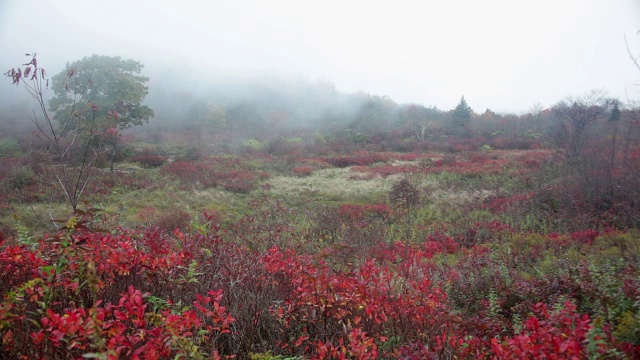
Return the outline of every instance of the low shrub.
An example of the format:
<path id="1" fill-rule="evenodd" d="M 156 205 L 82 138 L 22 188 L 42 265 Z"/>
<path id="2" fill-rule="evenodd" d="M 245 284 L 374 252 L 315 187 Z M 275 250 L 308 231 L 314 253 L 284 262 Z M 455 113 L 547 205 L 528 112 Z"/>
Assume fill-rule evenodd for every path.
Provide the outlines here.
<path id="1" fill-rule="evenodd" d="M 238 158 L 212 157 L 197 162 L 177 161 L 164 165 L 161 169 L 161 173 L 169 175 L 179 179 L 184 186 L 193 185 L 206 188 L 219 186 L 231 192 L 245 194 L 251 192 L 255 187 L 258 181 L 268 179 L 270 175 L 264 171 L 257 171 L 253 170 L 244 162 Z"/>
<path id="2" fill-rule="evenodd" d="M 420 203 L 420 191 L 406 178 L 404 178 L 395 184 L 394 184 L 389 194 L 389 201 L 396 206 L 404 208 L 412 207 Z"/>
<path id="3" fill-rule="evenodd" d="M 312 175 L 310 174 L 314 171 L 313 167 L 309 166 L 299 166 L 292 169 L 293 173 L 297 176 L 302 177 Z"/>
<path id="4" fill-rule="evenodd" d="M 142 155 L 132 156 L 130 159 L 131 162 L 135 162 L 145 167 L 150 167 L 148 168 L 156 167 L 160 167 L 167 161 L 168 157 L 164 156 L 155 155 L 149 154 L 144 154 Z"/>
<path id="5" fill-rule="evenodd" d="M 380 153 L 376 153 L 369 152 L 365 153 L 360 153 L 356 155 L 348 156 L 334 157 L 325 159 L 325 161 L 335 167 L 342 168 L 352 166 L 366 166 L 374 164 L 380 162 L 388 161 L 389 157 L 387 155 Z"/>
<path id="6" fill-rule="evenodd" d="M 0 158 L 13 157 L 19 155 L 20 151 L 20 145 L 18 141 L 12 138 L 4 138 L 0 140 Z"/>
<path id="7" fill-rule="evenodd" d="M 20 166 L 15 168 L 10 172 L 8 177 L 6 181 L 10 189 L 21 189 L 36 184 L 38 178 L 35 173 L 30 167 L 26 166 Z"/>
<path id="8" fill-rule="evenodd" d="M 155 216 L 155 220 L 152 222 L 152 226 L 161 229 L 165 231 L 173 231 L 177 229 L 185 229 L 189 223 L 191 216 L 188 212 L 180 209 L 173 209 L 161 213 Z"/>

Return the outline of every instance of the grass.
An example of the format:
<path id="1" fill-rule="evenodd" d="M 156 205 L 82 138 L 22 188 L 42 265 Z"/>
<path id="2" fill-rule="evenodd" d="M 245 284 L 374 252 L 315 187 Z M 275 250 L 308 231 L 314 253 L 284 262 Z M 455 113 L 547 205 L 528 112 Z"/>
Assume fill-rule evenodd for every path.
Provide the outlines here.
<path id="1" fill-rule="evenodd" d="M 85 199 L 90 206 L 101 208 L 113 216 L 117 216 L 121 224 L 128 227 L 147 224 L 155 216 L 176 211 L 187 212 L 194 220 L 204 211 L 219 212 L 226 221 L 233 221 L 250 211 L 248 204 L 254 199 L 265 196 L 280 200 L 300 209 L 313 209 L 319 205 L 350 203 L 368 204 L 388 203 L 388 194 L 394 184 L 406 176 L 421 192 L 422 202 L 415 216 L 417 223 L 430 223 L 458 221 L 462 218 L 468 218 L 467 222 L 477 219 L 485 219 L 491 216 L 467 216 L 468 212 L 491 196 L 506 194 L 525 187 L 520 178 L 501 173 L 497 174 L 489 173 L 471 176 L 447 171 L 432 173 L 398 173 L 383 177 L 379 175 L 367 174 L 349 168 L 332 168 L 316 169 L 309 176 L 300 177 L 290 172 L 288 167 L 275 166 L 286 159 L 271 158 L 266 161 L 250 157 L 242 161 L 251 167 L 268 171 L 271 178 L 259 182 L 255 189 L 247 194 L 232 193 L 219 187 L 203 189 L 192 186 L 187 186 L 162 174 L 158 168 L 145 168 L 136 163 L 124 162 L 115 164 L 115 172 L 129 178 L 126 183 L 116 184 L 106 196 L 93 196 L 88 193 Z M 62 203 L 48 204 L 13 204 L 3 212 L 0 222 L 10 224 L 15 213 L 28 228 L 43 230 L 47 217 L 65 217 L 66 208 Z M 389 156 L 389 162 L 373 164 L 371 168 L 387 165 L 403 167 L 421 167 L 421 158 L 414 161 L 396 160 Z M 516 219 L 506 218 L 507 222 L 529 228 L 545 227 L 534 218 Z M 527 152 L 520 151 L 516 153 L 504 152 L 494 152 L 490 156 L 514 160 L 527 156 Z M 38 214 L 41 220 L 35 220 L 34 214 Z M 462 155 L 463 159 L 472 155 Z"/>
<path id="2" fill-rule="evenodd" d="M 167 175 L 159 168 L 146 168 L 124 162 L 117 166 L 120 178 L 98 182 L 112 187 L 102 195 L 87 195 L 85 200 L 109 213 L 112 236 L 124 228 L 147 227 L 142 231 L 156 234 L 136 241 L 163 239 L 161 247 L 151 241 L 147 248 L 163 250 L 172 243 L 185 252 L 184 256 L 194 256 L 167 273 L 166 288 L 138 277 L 120 277 L 113 292 L 121 291 L 126 281 L 140 281 L 135 285 L 163 299 L 175 296 L 184 302 L 198 288 L 224 287 L 224 304 L 237 318 L 237 336 L 244 339 L 225 351 L 254 352 L 252 358 L 277 359 L 292 358 L 307 351 L 273 348 L 278 336 L 290 344 L 306 342 L 304 335 L 326 334 L 342 338 L 342 314 L 337 322 L 319 323 L 312 309 L 342 308 L 355 316 L 347 322 L 355 325 L 367 315 L 359 312 L 380 288 L 389 288 L 377 305 L 400 300 L 408 302 L 388 308 L 409 310 L 423 307 L 429 293 L 424 278 L 447 295 L 441 300 L 449 313 L 420 315 L 417 319 L 436 318 L 443 323 L 458 317 L 452 327 L 467 339 L 508 336 L 518 333 L 531 312 L 531 304 L 541 301 L 551 306 L 570 301 L 577 303 L 581 312 L 599 317 L 615 328 L 621 338 L 636 342 L 635 327 L 640 313 L 623 290 L 633 285 L 639 247 L 638 233 L 611 233 L 591 240 L 588 231 L 580 234 L 549 234 L 562 226 L 541 210 L 528 212 L 535 204 L 525 204 L 529 198 L 520 196 L 536 189 L 524 180 L 531 168 L 519 167 L 518 159 L 532 157 L 531 153 L 494 152 L 495 160 L 514 159 L 500 171 L 478 168 L 471 173 L 450 165 L 446 171 L 420 171 L 421 159 L 410 161 L 392 160 L 353 168 L 314 168 L 306 177 L 289 170 L 290 165 L 306 161 L 271 157 L 262 162 L 259 157 L 202 159 L 197 164 L 210 164 L 210 176 L 225 167 L 260 169 L 267 172 L 249 193 L 233 193 L 214 181 L 206 188 L 192 178 Z M 1 221 L 12 221 L 12 212 L 20 219 L 17 239 L 37 238 L 38 225 L 32 214 L 65 213 L 64 203 L 54 204 L 9 204 Z M 364 329 L 393 337 L 429 326 L 401 316 L 391 320 L 383 331 L 375 320 L 360 324 Z M 389 192 L 403 178 L 420 191 L 420 202 L 409 205 L 390 201 Z M 282 317 L 294 306 L 301 306 L 287 319 L 293 327 L 281 330 L 282 321 L 272 310 L 299 295 L 299 299 L 282 309 Z M 452 165 L 470 166 L 462 161 L 479 155 L 465 154 L 448 155 Z M 377 345 L 391 349 L 413 338 L 397 336 L 398 345 L 376 339 Z M 333 303 L 340 299 L 364 300 L 362 307 Z M 374 173 L 377 167 L 390 170 L 383 176 Z M 482 329 L 470 335 L 464 329 Z M 203 210 L 216 215 L 205 219 Z M 41 226 L 49 217 L 40 214 Z M 512 209 L 508 199 L 515 198 Z M 172 232 L 182 226 L 182 232 Z"/>
<path id="3" fill-rule="evenodd" d="M 411 211 L 411 217 L 396 220 L 395 228 L 410 227 L 412 231 L 390 231 L 388 237 L 391 241 L 406 237 L 420 242 L 429 231 L 444 229 L 453 233 L 462 231 L 476 222 L 499 220 L 519 229 L 547 233 L 564 230 L 561 225 L 554 223 L 554 219 L 542 218 L 534 213 L 516 213 L 508 210 L 502 214 L 493 214 L 482 207 L 484 203 L 496 197 L 505 197 L 531 190 L 539 180 L 526 182 L 526 171 L 535 170 L 529 163 L 542 161 L 551 154 L 547 151 L 493 151 L 489 155 L 471 152 L 452 155 L 426 154 L 411 160 L 398 160 L 401 154 L 385 153 L 386 161 L 367 166 L 336 168 L 319 166 L 320 160 L 293 160 L 287 157 L 224 155 L 215 158 L 238 159 L 240 166 L 268 172 L 269 178 L 259 181 L 253 190 L 245 194 L 233 193 L 220 187 L 203 188 L 197 184 L 184 184 L 162 173 L 160 168 L 147 168 L 131 162 L 116 163 L 115 170 L 120 176 L 106 195 L 85 195 L 86 207 L 97 207 L 103 209 L 125 227 L 154 224 L 173 213 L 185 214 L 196 220 L 205 211 L 216 213 L 219 221 L 229 224 L 252 212 L 251 202 L 264 197 L 283 202 L 299 213 L 293 220 L 296 227 L 307 223 L 307 214 L 317 211 L 321 205 L 333 206 L 346 203 L 365 204 L 389 204 L 389 192 L 394 184 L 406 177 L 420 192 L 421 204 Z M 64 203 L 47 204 L 9 204 L 0 215 L 0 223 L 12 225 L 15 214 L 23 225 L 37 232 L 46 230 L 47 219 L 67 216 Z M 501 171 L 458 172 L 455 164 L 464 167 L 473 162 L 492 161 L 505 162 Z M 439 160 L 445 157 L 451 166 L 441 172 L 422 172 L 421 168 L 434 166 L 425 164 L 424 158 Z M 315 169 L 307 176 L 298 176 L 290 170 L 296 164 L 312 164 Z M 376 175 L 375 168 L 391 166 L 399 171 L 386 176 Z M 142 149 L 147 143 L 130 145 Z M 457 229 L 451 229 L 448 224 L 456 224 Z"/>
<path id="4" fill-rule="evenodd" d="M 385 178 L 378 176 L 368 180 L 356 180 L 350 179 L 352 174 L 349 168 L 337 169 L 331 168 L 318 170 L 306 177 L 277 176 L 267 180 L 271 187 L 270 191 L 273 196 L 285 198 L 301 198 L 320 203 L 333 202 L 354 202 L 367 203 L 386 202 L 387 195 L 394 183 L 400 179 L 400 175 L 392 176 Z"/>

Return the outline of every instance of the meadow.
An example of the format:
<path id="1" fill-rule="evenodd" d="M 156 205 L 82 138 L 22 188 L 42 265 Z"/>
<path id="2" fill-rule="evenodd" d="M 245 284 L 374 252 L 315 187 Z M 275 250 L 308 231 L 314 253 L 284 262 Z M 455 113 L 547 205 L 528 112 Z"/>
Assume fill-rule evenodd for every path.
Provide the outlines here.
<path id="1" fill-rule="evenodd" d="M 64 198 L 36 151 L 26 151 L 22 141 L 0 159 L 3 191 L 0 212 L 0 357 L 18 359 L 123 359 L 205 358 L 226 359 L 407 359 L 640 358 L 640 239 L 633 177 L 639 167 L 638 149 L 630 145 L 620 168 L 602 171 L 610 156 L 597 151 L 578 165 L 568 162 L 560 150 L 534 137 L 517 146 L 497 146 L 506 139 L 449 138 L 445 141 L 403 143 L 401 151 L 372 140 L 363 144 L 282 136 L 263 148 L 250 141 L 223 151 L 189 147 L 188 135 L 173 132 L 157 142 L 147 131 L 125 131 L 113 172 L 99 163 L 77 211 L 69 217 Z M 611 181 L 626 192 L 607 192 L 600 188 Z"/>

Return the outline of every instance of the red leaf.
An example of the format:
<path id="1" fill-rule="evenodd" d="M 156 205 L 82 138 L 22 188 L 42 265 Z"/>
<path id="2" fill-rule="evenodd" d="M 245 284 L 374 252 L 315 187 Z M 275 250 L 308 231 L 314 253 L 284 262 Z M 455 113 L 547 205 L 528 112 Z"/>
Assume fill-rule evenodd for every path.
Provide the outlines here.
<path id="1" fill-rule="evenodd" d="M 309 336 L 300 336 L 296 341 L 294 345 L 297 347 L 301 346 L 302 343 L 308 339 L 309 339 Z"/>

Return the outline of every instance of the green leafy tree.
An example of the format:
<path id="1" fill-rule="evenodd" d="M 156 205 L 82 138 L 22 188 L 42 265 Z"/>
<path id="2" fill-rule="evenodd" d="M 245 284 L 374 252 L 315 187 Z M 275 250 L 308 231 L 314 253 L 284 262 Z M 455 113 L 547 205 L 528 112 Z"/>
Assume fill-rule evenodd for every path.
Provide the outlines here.
<path id="1" fill-rule="evenodd" d="M 95 120 L 103 123 L 103 127 L 110 129 L 107 139 L 102 139 L 112 144 L 111 165 L 113 171 L 113 161 L 116 149 L 119 130 L 144 124 L 154 115 L 152 109 L 142 103 L 148 92 L 147 82 L 150 78 L 140 75 L 144 65 L 137 61 L 122 59 L 118 56 L 114 57 L 97 55 L 93 55 L 66 65 L 67 69 L 52 77 L 52 88 L 55 96 L 48 102 L 54 119 L 65 126 L 59 131 L 71 131 L 82 124 L 78 122 L 71 122 L 67 121 L 70 114 L 91 104 L 95 110 Z M 83 94 L 79 99 L 78 94 Z"/>
<path id="2" fill-rule="evenodd" d="M 55 96 L 48 102 L 56 119 L 67 115 L 73 105 L 73 92 L 69 91 L 71 87 L 76 85 L 68 83 L 68 73 L 70 69 L 74 69 L 78 84 L 89 84 L 82 102 L 95 104 L 98 108 L 97 117 L 106 117 L 109 112 L 116 112 L 118 116 L 117 128 L 122 129 L 146 123 L 155 113 L 147 106 L 141 104 L 148 93 L 147 83 L 150 78 L 139 75 L 142 70 L 143 66 L 140 62 L 132 60 L 124 60 L 117 56 L 115 57 L 93 55 L 67 65 L 67 70 L 63 70 L 52 78 L 52 86 Z M 74 105 L 81 108 L 82 103 Z"/>

